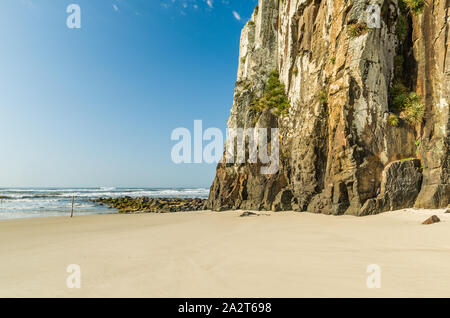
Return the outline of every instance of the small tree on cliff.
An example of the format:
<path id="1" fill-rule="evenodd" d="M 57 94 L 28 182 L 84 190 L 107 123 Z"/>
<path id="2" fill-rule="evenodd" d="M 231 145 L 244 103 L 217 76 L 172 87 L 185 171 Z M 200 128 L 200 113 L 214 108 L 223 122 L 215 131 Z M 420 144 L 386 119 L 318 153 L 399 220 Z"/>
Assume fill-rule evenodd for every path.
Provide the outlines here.
<path id="1" fill-rule="evenodd" d="M 288 110 L 290 106 L 289 101 L 285 93 L 285 85 L 279 82 L 279 73 L 276 71 L 271 71 L 264 93 L 262 97 L 257 99 L 251 104 L 251 108 L 257 111 L 258 114 L 262 113 L 264 110 L 269 109 L 273 112 L 274 115 L 278 116 L 287 114 Z"/>

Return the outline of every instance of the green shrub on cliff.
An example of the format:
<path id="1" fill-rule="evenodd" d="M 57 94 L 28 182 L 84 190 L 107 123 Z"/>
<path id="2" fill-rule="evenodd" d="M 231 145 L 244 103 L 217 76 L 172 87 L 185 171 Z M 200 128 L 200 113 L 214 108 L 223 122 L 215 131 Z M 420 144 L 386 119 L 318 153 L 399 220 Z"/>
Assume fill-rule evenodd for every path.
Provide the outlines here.
<path id="1" fill-rule="evenodd" d="M 366 33 L 370 30 L 366 23 L 362 22 L 356 22 L 358 23 L 350 24 L 348 28 L 348 33 L 351 38 L 355 38 L 362 35 Z"/>
<path id="2" fill-rule="evenodd" d="M 424 115 L 425 110 L 425 106 L 422 101 L 419 95 L 415 92 L 409 92 L 407 88 L 404 84 L 400 82 L 396 82 L 393 86 L 390 92 L 391 98 L 391 109 L 401 115 L 400 117 L 404 119 L 411 124 L 415 125 L 421 123 Z"/>
<path id="3" fill-rule="evenodd" d="M 406 38 L 408 31 L 408 22 L 406 16 L 403 14 L 401 12 L 397 20 L 396 29 L 396 35 L 400 42 L 403 42 Z"/>
<path id="4" fill-rule="evenodd" d="M 269 77 L 264 93 L 262 97 L 255 100 L 250 106 L 253 109 L 259 113 L 262 113 L 264 110 L 269 109 L 277 116 L 287 114 L 288 110 L 290 106 L 289 101 L 285 93 L 285 88 L 284 84 L 280 83 L 279 78 L 279 73 L 276 71 L 272 71 Z"/>
<path id="5" fill-rule="evenodd" d="M 399 3 L 401 9 L 402 7 L 402 6 L 407 8 L 412 12 L 416 14 L 418 14 L 422 12 L 425 6 L 425 0 L 400 0 Z"/>
<path id="6" fill-rule="evenodd" d="M 406 120 L 412 124 L 417 125 L 415 124 L 420 124 L 422 122 L 425 110 L 424 104 L 422 102 L 420 97 L 417 93 L 413 92 L 411 92 L 406 99 L 403 110 L 403 115 Z"/>
<path id="7" fill-rule="evenodd" d="M 415 92 L 410 90 L 404 83 L 408 83 L 405 79 L 405 72 L 408 73 L 404 66 L 405 62 L 404 42 L 411 28 L 408 19 L 410 19 L 411 14 L 417 14 L 423 11 L 425 4 L 425 0 L 398 0 L 400 11 L 397 21 L 396 30 L 396 34 L 400 44 L 397 50 L 397 54 L 394 58 L 394 83 L 389 92 L 390 97 L 389 100 L 390 101 L 389 108 L 394 114 L 396 116 L 400 115 L 400 117 L 412 125 L 416 125 L 422 122 L 425 110 L 425 106 L 422 102 L 421 97 Z M 395 119 L 390 116 L 388 120 L 391 124 L 395 123 Z"/>
<path id="8" fill-rule="evenodd" d="M 400 82 L 395 82 L 390 92 L 391 98 L 391 109 L 397 112 L 399 112 L 403 110 L 404 105 L 405 105 L 408 94 L 408 90 L 404 84 Z"/>
<path id="9" fill-rule="evenodd" d="M 388 121 L 392 126 L 397 127 L 399 124 L 399 120 L 398 116 L 394 114 L 390 114 L 388 118 Z"/>
<path id="10" fill-rule="evenodd" d="M 319 102 L 323 105 L 327 105 L 328 103 L 328 91 L 326 90 L 322 90 L 319 97 Z"/>

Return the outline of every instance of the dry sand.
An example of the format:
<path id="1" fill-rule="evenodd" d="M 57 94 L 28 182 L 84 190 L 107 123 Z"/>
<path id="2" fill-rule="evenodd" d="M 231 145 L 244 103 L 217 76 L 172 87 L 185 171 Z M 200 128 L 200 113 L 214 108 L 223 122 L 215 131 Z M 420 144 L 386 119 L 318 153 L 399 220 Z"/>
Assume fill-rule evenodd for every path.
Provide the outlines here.
<path id="1" fill-rule="evenodd" d="M 302 213 L 272 213 L 268 216 L 240 218 L 238 212 L 201 212 L 166 214 L 126 215 L 105 215 L 68 218 L 49 218 L 0 221 L 0 297 L 33 296 L 56 297 L 389 297 L 393 296 L 418 297 L 450 297 L 450 214 L 443 214 L 443 210 L 404 210 L 363 218 L 344 216 L 339 217 Z M 68 264 L 79 264 L 81 268 L 81 289 L 66 288 Z M 369 274 L 365 271 L 370 263 L 381 267 L 381 289 L 369 289 L 365 283 Z M 431 225 L 420 225 L 430 214 L 437 214 L 443 222 Z"/>

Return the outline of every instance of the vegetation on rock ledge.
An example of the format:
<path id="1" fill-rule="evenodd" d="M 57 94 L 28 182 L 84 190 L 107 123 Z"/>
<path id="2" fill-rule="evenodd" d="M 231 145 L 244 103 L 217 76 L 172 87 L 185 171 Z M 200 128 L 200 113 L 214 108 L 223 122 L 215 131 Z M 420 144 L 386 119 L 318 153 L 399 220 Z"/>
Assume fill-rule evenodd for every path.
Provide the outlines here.
<path id="1" fill-rule="evenodd" d="M 397 20 L 396 29 L 396 35 L 400 42 L 403 42 L 406 38 L 406 37 L 408 30 L 408 22 L 406 16 L 401 12 Z"/>
<path id="2" fill-rule="evenodd" d="M 389 123 L 393 126 L 396 127 L 399 125 L 399 119 L 397 115 L 391 113 L 388 118 Z"/>
<path id="3" fill-rule="evenodd" d="M 416 14 L 418 14 L 422 12 L 425 6 L 425 0 L 400 0 L 399 3 L 400 8 L 402 9 L 407 8 L 412 12 Z"/>
<path id="4" fill-rule="evenodd" d="M 319 97 L 319 102 L 323 105 L 328 105 L 328 95 L 329 95 L 327 90 L 322 90 Z"/>
<path id="5" fill-rule="evenodd" d="M 270 109 L 274 115 L 279 116 L 287 114 L 288 110 L 290 106 L 288 98 L 285 92 L 285 85 L 279 82 L 279 73 L 276 71 L 272 71 L 269 77 L 264 93 L 262 97 L 255 100 L 250 106 L 253 109 L 260 115 L 265 109 Z"/>
<path id="6" fill-rule="evenodd" d="M 355 38 L 364 34 L 368 32 L 370 29 L 367 25 L 366 23 L 362 22 L 356 22 L 358 23 L 350 24 L 348 29 L 348 33 L 351 38 Z"/>
<path id="7" fill-rule="evenodd" d="M 393 84 L 390 90 L 390 109 L 393 113 L 388 118 L 388 122 L 394 126 L 399 126 L 399 117 L 405 120 L 412 125 L 416 125 L 422 122 L 425 111 L 425 106 L 422 101 L 421 97 L 408 86 L 413 86 L 414 84 L 405 80 L 405 60 L 414 58 L 410 54 L 410 49 L 407 44 L 411 41 L 406 42 L 408 35 L 410 34 L 411 28 L 409 17 L 412 12 L 416 13 L 424 8 L 424 0 L 399 0 L 400 14 L 397 20 L 396 30 L 396 34 L 399 41 L 397 56 L 394 57 L 394 75 Z"/>
<path id="8" fill-rule="evenodd" d="M 408 92 L 408 89 L 398 80 L 393 86 L 391 90 L 391 106 L 392 110 L 400 114 L 400 117 L 408 122 L 413 125 L 421 124 L 425 111 L 425 107 L 419 95 L 415 92 Z"/>
<path id="9" fill-rule="evenodd" d="M 414 92 L 410 92 L 406 98 L 404 103 L 403 110 L 400 115 L 401 117 L 405 119 L 410 123 L 415 125 L 421 123 L 423 119 L 425 111 L 425 107 L 419 95 Z"/>

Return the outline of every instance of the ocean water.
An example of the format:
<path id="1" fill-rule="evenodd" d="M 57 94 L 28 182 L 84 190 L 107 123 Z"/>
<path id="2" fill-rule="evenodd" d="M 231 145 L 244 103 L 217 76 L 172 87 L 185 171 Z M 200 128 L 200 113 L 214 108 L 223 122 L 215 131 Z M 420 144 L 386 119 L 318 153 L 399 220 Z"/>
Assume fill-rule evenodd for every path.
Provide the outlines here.
<path id="1" fill-rule="evenodd" d="M 74 215 L 105 214 L 116 213 L 116 211 L 92 202 L 91 200 L 102 197 L 120 197 L 124 196 L 137 197 L 145 196 L 150 197 L 162 197 L 167 198 L 171 197 L 182 198 L 208 198 L 209 190 L 204 188 L 190 189 L 161 189 L 139 188 L 0 188 L 0 220 L 7 219 L 39 217 L 62 216 L 70 215 L 72 200 L 72 196 L 75 196 L 74 209 Z"/>

